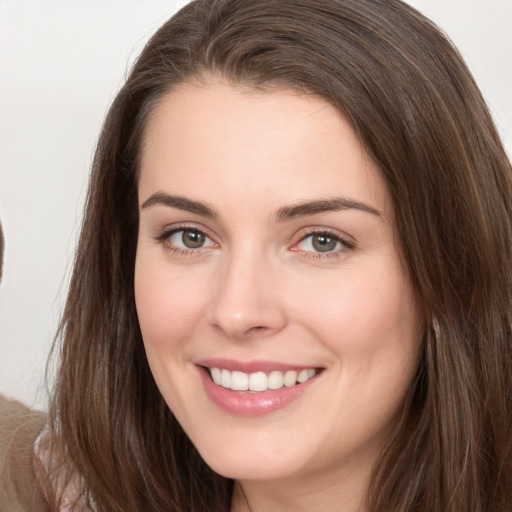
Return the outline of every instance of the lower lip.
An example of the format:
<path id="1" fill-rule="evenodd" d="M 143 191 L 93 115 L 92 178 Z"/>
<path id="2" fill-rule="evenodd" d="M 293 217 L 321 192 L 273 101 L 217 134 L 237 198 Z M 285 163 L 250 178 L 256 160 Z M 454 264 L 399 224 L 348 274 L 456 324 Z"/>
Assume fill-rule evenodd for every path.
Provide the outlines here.
<path id="1" fill-rule="evenodd" d="M 296 400 L 309 390 L 312 384 L 317 380 L 318 374 L 304 383 L 298 384 L 288 388 L 284 387 L 277 390 L 269 390 L 262 392 L 234 391 L 215 384 L 211 379 L 208 372 L 204 367 L 200 367 L 199 372 L 201 376 L 205 390 L 211 400 L 220 408 L 234 415 L 250 417 L 263 416 L 284 408 Z"/>

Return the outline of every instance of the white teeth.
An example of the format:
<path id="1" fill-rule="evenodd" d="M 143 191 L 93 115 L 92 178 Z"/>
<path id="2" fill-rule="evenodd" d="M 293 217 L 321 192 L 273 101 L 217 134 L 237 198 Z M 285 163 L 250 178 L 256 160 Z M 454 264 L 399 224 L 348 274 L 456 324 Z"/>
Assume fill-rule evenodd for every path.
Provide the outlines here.
<path id="1" fill-rule="evenodd" d="M 226 388 L 230 388 L 231 386 L 231 372 L 225 369 L 221 369 L 221 386 Z"/>
<path id="2" fill-rule="evenodd" d="M 278 371 L 271 371 L 268 377 L 268 388 L 273 390 L 282 388 L 284 384 L 284 380 L 282 372 Z"/>
<path id="3" fill-rule="evenodd" d="M 297 377 L 297 381 L 300 383 L 306 382 L 308 380 L 313 376 L 315 375 L 315 370 L 313 369 L 305 369 L 300 371 Z"/>
<path id="4" fill-rule="evenodd" d="M 212 378 L 215 384 L 220 385 L 221 385 L 221 370 L 217 368 L 211 368 L 210 371 Z"/>
<path id="5" fill-rule="evenodd" d="M 305 382 L 316 375 L 316 370 L 311 368 L 302 370 L 298 372 L 294 370 L 282 371 L 272 371 L 268 374 L 264 372 L 257 372 L 250 374 L 238 371 L 231 371 L 224 369 L 214 368 L 210 368 L 210 373 L 214 383 L 223 387 L 237 391 L 245 391 L 260 392 L 280 389 L 284 386 L 289 387 Z"/>
<path id="6" fill-rule="evenodd" d="M 263 372 L 258 372 L 250 375 L 249 378 L 249 390 L 254 391 L 264 391 L 268 389 L 268 379 L 267 375 Z"/>
<path id="7" fill-rule="evenodd" d="M 248 375 L 242 372 L 236 371 L 231 372 L 231 389 L 234 390 L 244 391 L 249 389 L 249 379 Z"/>
<path id="8" fill-rule="evenodd" d="M 284 377 L 284 384 L 286 387 L 290 387 L 295 385 L 297 380 L 297 372 L 295 371 L 287 371 Z"/>

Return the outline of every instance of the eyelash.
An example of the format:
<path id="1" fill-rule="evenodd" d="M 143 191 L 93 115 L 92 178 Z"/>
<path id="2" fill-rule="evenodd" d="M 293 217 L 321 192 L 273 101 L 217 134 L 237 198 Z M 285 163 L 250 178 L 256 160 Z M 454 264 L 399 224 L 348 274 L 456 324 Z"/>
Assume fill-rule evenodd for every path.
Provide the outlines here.
<path id="1" fill-rule="evenodd" d="M 182 248 L 171 244 L 169 240 L 171 236 L 182 231 L 185 232 L 195 232 L 201 234 L 208 239 L 214 242 L 211 236 L 206 233 L 204 229 L 192 225 L 179 225 L 170 229 L 164 230 L 156 237 L 155 236 L 156 241 L 162 244 L 165 250 L 169 251 L 180 256 L 195 256 L 200 254 L 200 249 L 204 249 L 204 247 L 195 248 Z"/>
<path id="2" fill-rule="evenodd" d="M 321 259 L 338 258 L 347 252 L 355 248 L 355 244 L 353 240 L 338 233 L 325 228 L 309 228 L 293 246 L 294 247 L 305 241 L 308 237 L 317 236 L 324 236 L 333 240 L 342 245 L 342 248 L 332 251 L 320 252 L 297 249 L 290 249 L 295 252 L 301 252 L 303 257 L 314 259 Z M 204 229 L 195 226 L 187 225 L 179 225 L 169 229 L 165 230 L 155 237 L 156 241 L 162 244 L 165 249 L 180 256 L 195 256 L 201 254 L 201 249 L 205 249 L 205 247 L 191 248 L 182 248 L 171 244 L 169 240 L 171 236 L 182 231 L 196 232 L 204 236 L 216 244 L 212 237 L 207 234 Z"/>
<path id="3" fill-rule="evenodd" d="M 349 251 L 353 250 L 355 248 L 355 244 L 353 240 L 346 237 L 337 232 L 324 228 L 309 228 L 294 245 L 295 246 L 305 241 L 308 237 L 317 236 L 324 236 L 333 240 L 336 242 L 341 244 L 342 248 L 332 251 L 324 252 L 306 251 L 302 251 L 299 249 L 291 249 L 298 252 L 304 252 L 303 256 L 309 258 L 317 260 L 322 259 L 340 258 Z"/>

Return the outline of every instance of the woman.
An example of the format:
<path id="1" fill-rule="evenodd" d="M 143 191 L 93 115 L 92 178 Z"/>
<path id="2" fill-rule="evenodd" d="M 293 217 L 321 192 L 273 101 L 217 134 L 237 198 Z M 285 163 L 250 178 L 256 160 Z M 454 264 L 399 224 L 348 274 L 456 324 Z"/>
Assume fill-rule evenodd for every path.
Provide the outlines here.
<path id="1" fill-rule="evenodd" d="M 413 9 L 396 0 L 268 0 L 204 0 L 191 3 L 165 24 L 147 45 L 108 114 L 96 154 L 81 237 L 57 349 L 61 362 L 50 414 L 49 432 L 38 441 L 36 461 L 50 500 L 65 506 L 102 511 L 176 510 L 505 511 L 512 505 L 511 415 L 512 407 L 511 303 L 512 177 L 510 165 L 481 95 L 459 55 L 437 28 Z"/>

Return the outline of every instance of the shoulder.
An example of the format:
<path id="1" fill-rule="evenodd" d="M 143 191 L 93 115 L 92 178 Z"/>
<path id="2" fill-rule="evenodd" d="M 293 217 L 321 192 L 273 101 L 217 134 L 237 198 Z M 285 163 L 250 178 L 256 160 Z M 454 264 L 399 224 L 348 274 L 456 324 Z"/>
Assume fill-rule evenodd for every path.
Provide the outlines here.
<path id="1" fill-rule="evenodd" d="M 45 413 L 34 411 L 14 400 L 9 400 L 0 394 L 0 510 L 8 512 L 20 512 L 24 511 L 39 512 L 46 511 L 47 507 L 40 491 L 33 467 L 33 456 L 35 439 L 43 429 L 46 420 Z"/>

